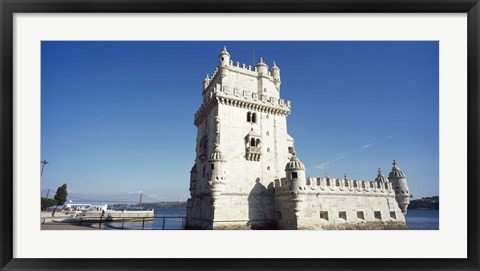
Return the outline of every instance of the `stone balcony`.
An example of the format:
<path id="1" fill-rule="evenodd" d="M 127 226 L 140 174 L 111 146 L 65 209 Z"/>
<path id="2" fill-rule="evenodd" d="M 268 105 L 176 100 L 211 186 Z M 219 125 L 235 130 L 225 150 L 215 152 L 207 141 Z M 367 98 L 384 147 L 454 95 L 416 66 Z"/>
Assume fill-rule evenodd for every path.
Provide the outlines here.
<path id="1" fill-rule="evenodd" d="M 260 161 L 261 155 L 262 155 L 260 147 L 253 147 L 251 146 L 246 149 L 246 159 L 252 161 Z"/>

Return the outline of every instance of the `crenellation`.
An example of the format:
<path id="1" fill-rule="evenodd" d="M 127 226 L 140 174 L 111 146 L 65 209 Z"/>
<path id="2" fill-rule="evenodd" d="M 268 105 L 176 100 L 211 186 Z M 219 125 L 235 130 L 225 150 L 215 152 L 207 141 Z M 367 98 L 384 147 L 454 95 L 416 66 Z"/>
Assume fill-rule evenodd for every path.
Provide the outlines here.
<path id="1" fill-rule="evenodd" d="M 331 178 L 325 178 L 307 177 L 307 180 L 305 186 L 301 187 L 301 190 L 308 192 L 313 191 L 320 193 L 347 194 L 373 194 L 371 195 L 380 194 L 385 194 L 385 193 L 394 195 L 395 194 L 392 188 L 392 183 L 383 183 L 374 181 L 362 180 L 350 180 Z M 288 190 L 288 184 L 285 182 L 281 182 L 275 179 L 275 189 L 284 190 Z"/>

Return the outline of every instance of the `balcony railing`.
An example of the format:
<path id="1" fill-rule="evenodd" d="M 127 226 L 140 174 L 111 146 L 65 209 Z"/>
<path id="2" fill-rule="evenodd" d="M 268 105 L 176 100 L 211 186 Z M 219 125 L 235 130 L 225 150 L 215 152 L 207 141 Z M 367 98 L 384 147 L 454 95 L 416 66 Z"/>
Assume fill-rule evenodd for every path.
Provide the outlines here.
<path id="1" fill-rule="evenodd" d="M 246 153 L 246 159 L 252 161 L 260 161 L 261 155 L 261 148 L 259 147 L 255 147 L 251 146 L 247 148 Z"/>

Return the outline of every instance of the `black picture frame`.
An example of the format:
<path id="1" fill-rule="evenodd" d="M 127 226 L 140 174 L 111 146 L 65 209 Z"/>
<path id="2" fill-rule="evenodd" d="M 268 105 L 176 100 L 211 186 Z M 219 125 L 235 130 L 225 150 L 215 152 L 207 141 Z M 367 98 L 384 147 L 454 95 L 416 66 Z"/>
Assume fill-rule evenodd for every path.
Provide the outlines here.
<path id="1" fill-rule="evenodd" d="M 418 270 L 479 270 L 479 194 L 479 135 L 478 131 L 479 101 L 479 14 L 480 6 L 477 0 L 336 0 L 305 0 L 301 1 L 287 0 L 232 0 L 228 1 L 214 0 L 86 0 L 82 1 L 52 0 L 0 0 L 1 26 L 1 114 L 1 153 L 0 170 L 1 174 L 0 255 L 0 270 L 231 270 L 368 270 L 377 269 Z M 410 13 L 467 13 L 468 53 L 468 187 L 467 195 L 468 207 L 467 231 L 468 236 L 467 259 L 461 259 L 233 259 L 42 259 L 13 258 L 13 146 L 14 139 L 13 127 L 13 13 L 120 13 L 157 12 L 161 13 L 180 12 L 199 13 L 206 12 L 297 13 L 357 12 Z"/>

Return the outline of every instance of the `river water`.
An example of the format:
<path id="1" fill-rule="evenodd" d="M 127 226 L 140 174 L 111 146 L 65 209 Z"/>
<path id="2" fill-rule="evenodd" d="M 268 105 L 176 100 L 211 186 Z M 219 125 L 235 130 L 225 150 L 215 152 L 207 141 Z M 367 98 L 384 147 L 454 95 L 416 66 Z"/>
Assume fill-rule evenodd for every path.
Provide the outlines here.
<path id="1" fill-rule="evenodd" d="M 407 225 L 410 230 L 439 230 L 439 210 L 408 210 L 406 217 L 406 221 Z"/>
<path id="2" fill-rule="evenodd" d="M 170 230 L 176 230 L 183 229 L 185 221 L 184 222 L 184 217 L 186 217 L 186 208 L 156 208 L 154 210 L 155 216 L 159 217 L 162 216 L 167 217 L 165 220 L 165 225 L 162 218 L 157 218 L 152 221 L 146 221 L 143 225 L 143 229 L 148 230 L 159 230 L 163 229 Z M 406 221 L 407 225 L 410 230 L 439 230 L 439 210 L 408 210 Z M 142 230 L 142 222 L 125 222 L 123 225 L 124 229 L 135 230 Z M 101 227 L 105 229 L 122 229 L 122 222 L 106 222 Z M 178 217 L 180 218 L 173 218 Z"/>

